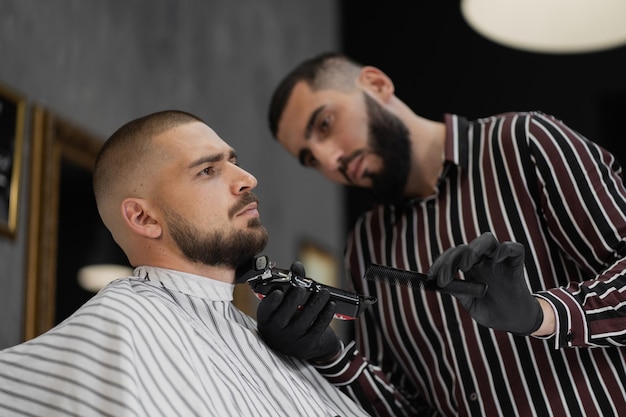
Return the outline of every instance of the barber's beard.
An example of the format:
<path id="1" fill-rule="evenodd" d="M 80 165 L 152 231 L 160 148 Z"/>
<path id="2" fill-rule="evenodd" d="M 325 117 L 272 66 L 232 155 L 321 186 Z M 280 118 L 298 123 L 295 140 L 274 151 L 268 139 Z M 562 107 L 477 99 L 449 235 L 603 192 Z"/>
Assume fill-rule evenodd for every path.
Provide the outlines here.
<path id="1" fill-rule="evenodd" d="M 172 238 L 185 257 L 191 261 L 212 266 L 224 266 L 236 268 L 262 251 L 266 246 L 268 239 L 268 234 L 258 218 L 254 218 L 249 221 L 246 229 L 238 230 L 228 233 L 221 231 L 204 232 L 186 219 L 171 210 L 164 208 L 168 229 Z M 244 197 L 230 212 L 237 212 L 251 201 L 257 200 Z"/>
<path id="2" fill-rule="evenodd" d="M 382 158 L 382 167 L 380 172 L 368 174 L 372 181 L 372 190 L 375 200 L 383 204 L 396 204 L 402 201 L 410 169 L 410 158 L 411 150 L 410 133 L 404 123 L 396 116 L 388 111 L 372 98 L 364 93 L 365 100 L 369 121 L 369 134 L 368 143 L 374 153 Z"/>

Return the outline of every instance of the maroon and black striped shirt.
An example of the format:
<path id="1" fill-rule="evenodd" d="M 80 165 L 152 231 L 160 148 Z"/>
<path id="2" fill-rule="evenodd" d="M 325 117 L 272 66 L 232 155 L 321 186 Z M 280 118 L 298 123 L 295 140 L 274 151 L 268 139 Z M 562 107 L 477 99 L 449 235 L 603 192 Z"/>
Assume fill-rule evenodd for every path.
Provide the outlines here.
<path id="1" fill-rule="evenodd" d="M 626 254 L 626 194 L 620 166 L 612 155 L 553 117 L 537 112 L 504 114 L 473 121 L 447 114 L 446 166 L 435 195 L 400 206 L 378 206 L 360 217 L 346 246 L 346 263 L 355 291 L 377 297 L 379 301 L 356 321 L 357 339 L 335 363 L 317 369 L 376 415 L 513 416 L 612 416 L 626 413 Z M 520 337 L 479 326 L 452 296 L 363 281 L 365 267 L 371 262 L 425 273 L 436 257 L 450 247 L 466 243 L 489 230 L 499 241 L 516 241 L 525 245 L 525 276 L 532 291 L 552 303 L 557 313 L 557 333 L 551 338 Z"/>

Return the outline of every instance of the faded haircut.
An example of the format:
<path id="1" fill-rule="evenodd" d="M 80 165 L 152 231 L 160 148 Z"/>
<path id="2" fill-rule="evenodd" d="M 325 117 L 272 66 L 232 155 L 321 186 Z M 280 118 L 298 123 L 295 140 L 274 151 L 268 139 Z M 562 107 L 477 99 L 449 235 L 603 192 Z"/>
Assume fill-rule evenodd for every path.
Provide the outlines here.
<path id="1" fill-rule="evenodd" d="M 325 89 L 334 89 L 346 91 L 354 88 L 356 79 L 362 66 L 341 53 L 331 52 L 325 52 L 302 62 L 284 77 L 275 89 L 270 102 L 268 118 L 272 135 L 276 137 L 279 122 L 292 91 L 296 84 L 303 80 L 314 91 Z"/>
<path id="2" fill-rule="evenodd" d="M 115 131 L 106 141 L 100 150 L 96 158 L 93 176 L 93 187 L 97 205 L 100 207 L 108 197 L 124 182 L 132 181 L 139 169 L 150 169 L 153 158 L 159 152 L 152 144 L 152 138 L 176 126 L 193 122 L 205 122 L 195 115 L 183 111 L 171 110 L 165 110 L 147 115 L 128 122 Z"/>

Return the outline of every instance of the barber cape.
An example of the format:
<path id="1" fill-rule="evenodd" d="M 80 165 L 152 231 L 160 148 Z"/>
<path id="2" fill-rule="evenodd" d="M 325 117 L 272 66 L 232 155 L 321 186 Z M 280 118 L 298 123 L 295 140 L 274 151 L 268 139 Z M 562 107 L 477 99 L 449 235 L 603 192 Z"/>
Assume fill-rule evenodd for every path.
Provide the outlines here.
<path id="1" fill-rule="evenodd" d="M 48 332 L 29 341 L 0 352 L 0 416 L 151 416 L 272 416 L 365 416 L 361 408 L 321 377 L 313 367 L 302 361 L 275 353 L 263 343 L 257 331 L 255 322 L 232 305 L 233 285 L 194 275 L 152 267 L 138 267 L 134 277 L 114 281 L 63 322 Z"/>

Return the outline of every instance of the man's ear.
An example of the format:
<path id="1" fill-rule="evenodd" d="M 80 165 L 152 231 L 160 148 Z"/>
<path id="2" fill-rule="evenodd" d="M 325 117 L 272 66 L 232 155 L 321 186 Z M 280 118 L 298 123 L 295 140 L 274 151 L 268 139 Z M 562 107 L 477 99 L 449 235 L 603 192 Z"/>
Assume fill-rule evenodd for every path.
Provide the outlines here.
<path id="1" fill-rule="evenodd" d="M 381 70 L 375 67 L 369 66 L 361 67 L 361 70 L 357 79 L 357 85 L 375 95 L 382 101 L 385 102 L 393 96 L 395 92 L 395 88 L 393 83 L 389 77 Z"/>
<path id="2" fill-rule="evenodd" d="M 151 214 L 150 206 L 146 200 L 135 198 L 128 198 L 122 202 L 122 213 L 124 220 L 129 228 L 139 235 L 151 238 L 156 238 L 160 237 L 162 233 L 162 229 L 159 223 Z"/>

